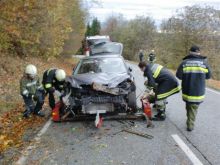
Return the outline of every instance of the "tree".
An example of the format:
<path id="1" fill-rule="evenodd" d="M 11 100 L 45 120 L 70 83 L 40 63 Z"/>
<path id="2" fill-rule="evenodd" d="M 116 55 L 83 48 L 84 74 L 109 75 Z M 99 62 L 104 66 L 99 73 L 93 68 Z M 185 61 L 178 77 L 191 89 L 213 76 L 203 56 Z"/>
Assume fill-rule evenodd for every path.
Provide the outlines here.
<path id="1" fill-rule="evenodd" d="M 207 6 L 203 7 L 195 5 L 190 7 L 185 7 L 181 10 L 177 11 L 176 14 L 167 20 L 164 20 L 161 25 L 161 33 L 157 35 L 157 44 L 159 47 L 159 56 L 163 63 L 175 69 L 184 56 L 188 53 L 191 46 L 195 44 L 200 46 L 203 54 L 207 55 L 213 70 L 213 77 L 220 79 L 220 70 L 218 66 L 219 62 L 220 50 L 219 44 L 220 40 L 220 34 L 219 36 L 220 28 L 220 19 L 219 15 L 220 11 L 216 10 L 211 7 Z"/>
<path id="2" fill-rule="evenodd" d="M 59 56 L 63 49 L 65 42 L 69 37 L 71 32 L 77 31 L 77 29 L 84 29 L 83 10 L 81 10 L 80 0 L 68 0 L 70 1 L 60 0 L 48 1 L 40 0 L 36 1 L 32 0 L 27 1 L 21 0 L 17 0 L 15 4 L 13 0 L 4 0 L 0 2 L 0 28 L 0 36 L 2 36 L 1 46 L 0 49 L 21 56 L 42 56 L 46 57 L 55 56 Z M 80 35 L 83 35 L 83 33 L 81 31 Z"/>
<path id="3" fill-rule="evenodd" d="M 99 35 L 100 34 L 101 26 L 101 25 L 97 18 L 93 19 L 91 26 L 90 36 L 91 35 Z"/>
<path id="4" fill-rule="evenodd" d="M 85 26 L 86 19 L 88 15 L 85 11 L 87 11 L 87 10 L 79 6 L 82 6 L 80 0 L 75 0 L 74 4 L 71 8 L 71 5 L 70 8 L 69 13 L 71 17 L 71 26 L 72 30 L 69 34 L 68 37 L 68 39 L 66 39 L 64 43 L 62 55 L 72 55 L 76 53 L 77 51 L 81 46 L 81 40 L 83 40 L 86 29 Z"/>
<path id="5" fill-rule="evenodd" d="M 86 36 L 90 36 L 91 34 L 91 28 L 89 23 L 88 22 L 86 29 L 85 37 Z"/>
<path id="6" fill-rule="evenodd" d="M 112 39 L 117 42 L 122 42 L 124 46 L 124 49 L 123 54 L 125 58 L 132 60 L 137 59 L 137 54 L 139 50 L 140 49 L 144 49 L 148 51 L 154 48 L 154 35 L 156 31 L 156 26 L 155 28 L 154 21 L 149 17 L 136 17 L 135 19 L 128 21 L 124 20 L 122 16 L 120 15 L 118 16 L 112 16 L 108 18 L 106 23 L 105 24 L 105 29 L 103 29 L 103 32 L 105 32 L 109 34 L 111 38 Z"/>

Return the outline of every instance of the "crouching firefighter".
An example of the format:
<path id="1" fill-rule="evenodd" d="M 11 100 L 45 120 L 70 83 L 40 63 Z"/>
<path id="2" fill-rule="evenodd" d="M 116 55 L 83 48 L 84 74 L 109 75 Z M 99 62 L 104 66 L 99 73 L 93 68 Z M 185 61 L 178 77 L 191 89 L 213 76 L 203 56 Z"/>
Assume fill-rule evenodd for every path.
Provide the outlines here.
<path id="1" fill-rule="evenodd" d="M 151 63 L 147 64 L 144 62 L 140 62 L 138 66 L 144 73 L 144 77 L 148 77 L 146 78 L 148 79 L 145 84 L 146 85 L 154 90 L 155 94 L 155 103 L 157 111 L 157 114 L 151 119 L 157 121 L 161 121 L 165 120 L 166 116 L 165 114 L 166 102 L 166 98 L 174 94 L 179 92 L 181 88 L 180 87 L 177 80 L 174 75 L 161 65 L 154 63 L 155 64 Z"/>
<path id="2" fill-rule="evenodd" d="M 52 68 L 47 70 L 43 73 L 43 80 L 42 82 L 43 86 L 46 91 L 46 95 L 49 94 L 49 104 L 52 110 L 55 106 L 55 99 L 54 94 L 58 96 L 59 97 L 61 97 L 62 93 L 62 92 L 64 89 L 66 75 L 65 71 L 61 69 L 56 69 Z"/>
<path id="3" fill-rule="evenodd" d="M 44 115 L 41 111 L 42 107 L 44 103 L 44 90 L 42 86 L 39 78 L 37 75 L 37 70 L 36 66 L 35 66 L 31 64 L 27 65 L 25 69 L 24 74 L 20 81 L 20 92 L 23 98 L 25 105 L 26 108 L 24 112 L 23 111 L 23 116 L 27 118 L 32 113 L 39 116 L 43 117 Z M 36 101 L 36 105 L 35 103 Z"/>

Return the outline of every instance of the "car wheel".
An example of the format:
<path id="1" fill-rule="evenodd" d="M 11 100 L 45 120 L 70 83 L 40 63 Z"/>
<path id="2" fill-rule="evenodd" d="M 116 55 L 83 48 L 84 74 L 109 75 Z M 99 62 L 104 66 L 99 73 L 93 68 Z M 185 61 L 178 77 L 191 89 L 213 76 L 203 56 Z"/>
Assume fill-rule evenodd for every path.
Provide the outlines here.
<path id="1" fill-rule="evenodd" d="M 133 91 L 129 93 L 128 96 L 128 107 L 131 108 L 134 113 L 137 112 L 136 96 L 136 93 L 137 92 Z"/>

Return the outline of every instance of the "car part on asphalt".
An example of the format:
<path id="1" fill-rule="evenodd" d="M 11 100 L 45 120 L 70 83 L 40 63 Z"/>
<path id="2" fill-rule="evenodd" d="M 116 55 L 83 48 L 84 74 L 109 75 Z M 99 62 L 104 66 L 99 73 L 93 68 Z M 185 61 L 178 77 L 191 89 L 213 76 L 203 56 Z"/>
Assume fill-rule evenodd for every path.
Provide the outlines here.
<path id="1" fill-rule="evenodd" d="M 133 134 L 143 137 L 148 139 L 152 139 L 155 138 L 151 135 L 145 133 L 139 132 L 133 130 L 127 129 L 123 129 L 122 131 Z"/>

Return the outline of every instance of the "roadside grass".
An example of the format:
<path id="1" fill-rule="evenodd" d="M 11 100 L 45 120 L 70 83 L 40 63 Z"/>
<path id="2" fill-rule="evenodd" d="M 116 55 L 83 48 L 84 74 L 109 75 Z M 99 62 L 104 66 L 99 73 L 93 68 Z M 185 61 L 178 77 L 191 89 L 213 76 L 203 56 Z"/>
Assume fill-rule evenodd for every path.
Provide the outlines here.
<path id="1" fill-rule="evenodd" d="M 15 108 L 17 104 L 17 102 L 12 102 L 0 101 L 0 108 L 1 106 L 0 110 L 0 114 L 3 114 L 8 111 Z"/>
<path id="2" fill-rule="evenodd" d="M 207 86 L 216 90 L 220 91 L 220 81 L 211 79 L 209 80 L 207 80 Z"/>

